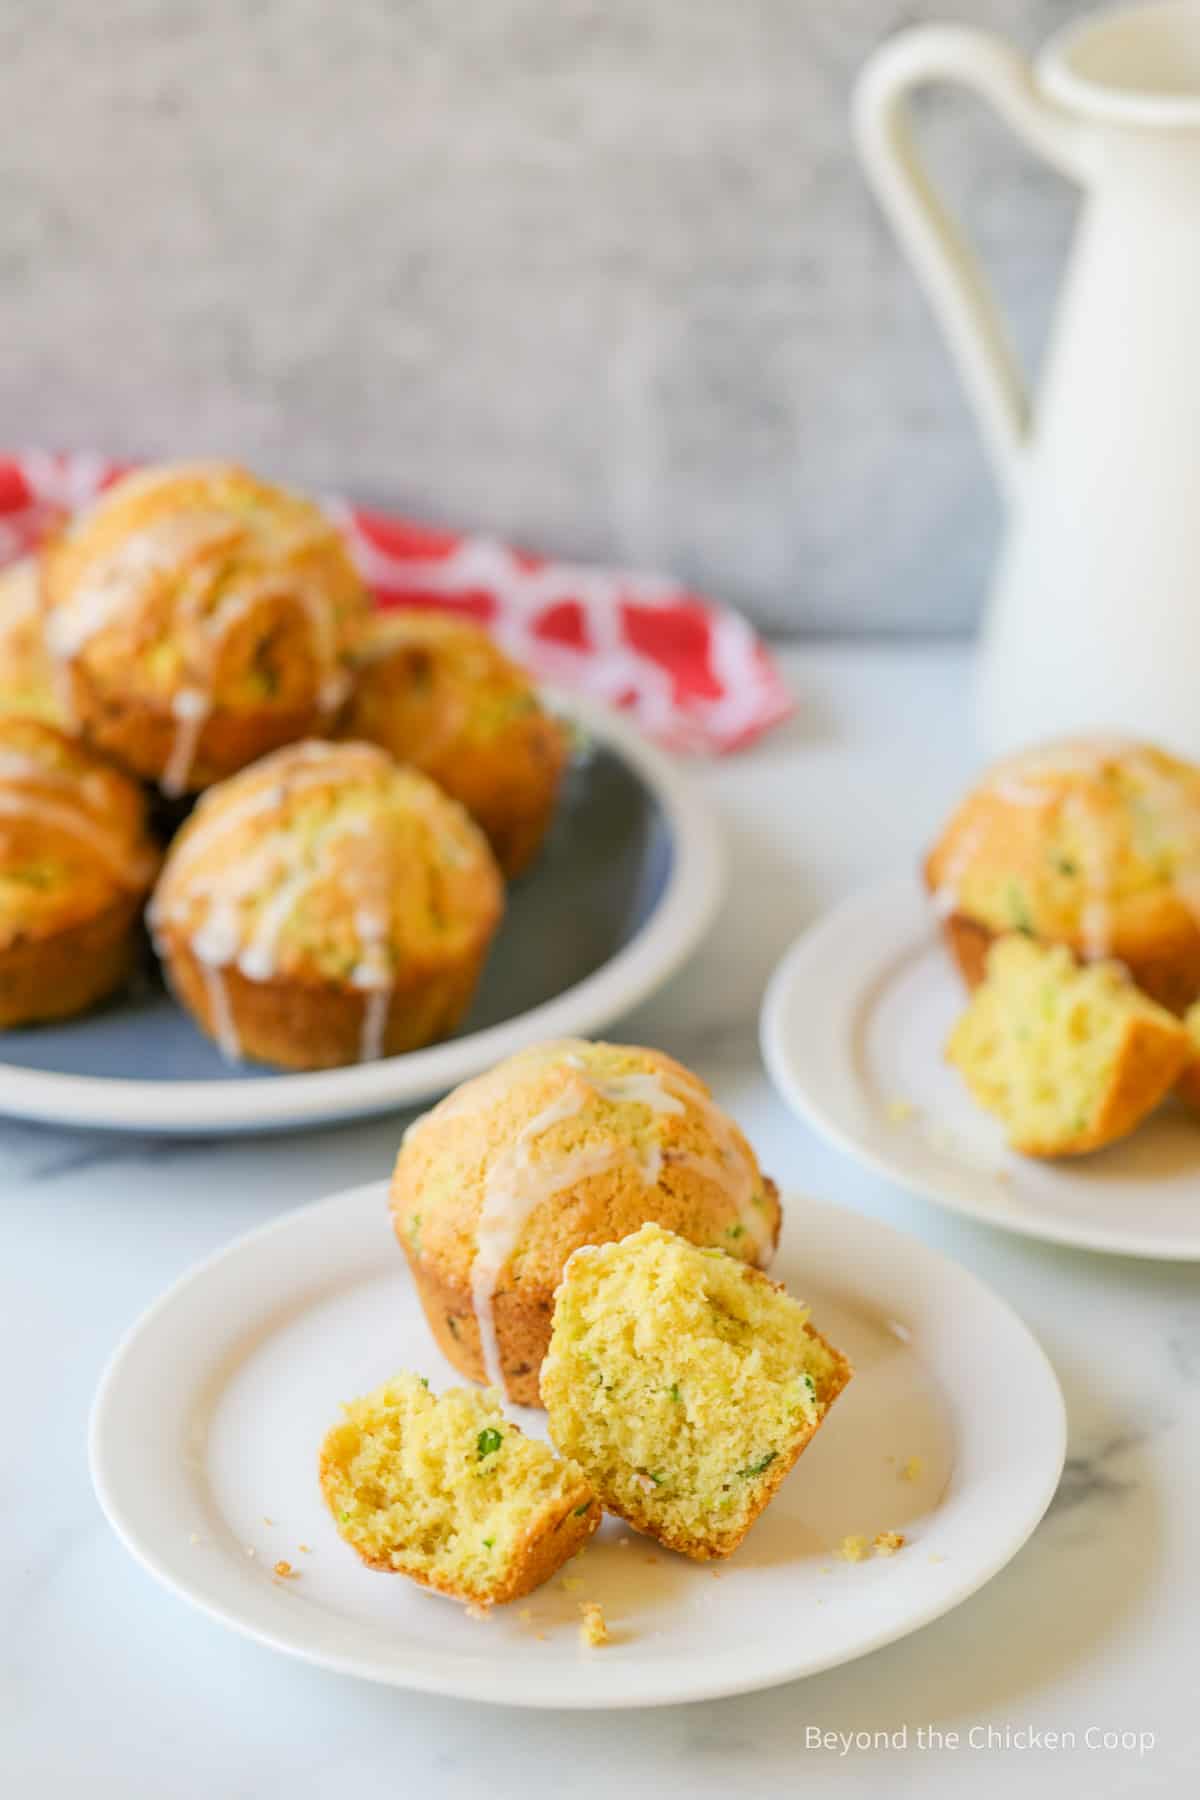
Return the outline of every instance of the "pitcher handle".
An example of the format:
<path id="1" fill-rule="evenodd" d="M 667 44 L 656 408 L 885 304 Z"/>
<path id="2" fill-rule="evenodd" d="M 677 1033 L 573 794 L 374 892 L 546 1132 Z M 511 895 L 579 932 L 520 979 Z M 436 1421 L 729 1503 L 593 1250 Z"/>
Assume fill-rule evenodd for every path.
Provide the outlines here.
<path id="1" fill-rule="evenodd" d="M 1091 139 L 1069 114 L 1040 96 L 1029 62 L 1001 38 L 967 27 L 930 25 L 903 31 L 883 44 L 865 64 L 854 91 L 853 120 L 859 154 L 875 192 L 911 260 L 944 333 L 1003 490 L 1011 497 L 1018 484 L 1029 427 L 1029 399 L 1014 350 L 979 261 L 934 189 L 916 145 L 908 102 L 910 90 L 932 82 L 958 82 L 987 100 L 1018 137 L 1066 175 L 1081 183 L 1089 180 Z"/>

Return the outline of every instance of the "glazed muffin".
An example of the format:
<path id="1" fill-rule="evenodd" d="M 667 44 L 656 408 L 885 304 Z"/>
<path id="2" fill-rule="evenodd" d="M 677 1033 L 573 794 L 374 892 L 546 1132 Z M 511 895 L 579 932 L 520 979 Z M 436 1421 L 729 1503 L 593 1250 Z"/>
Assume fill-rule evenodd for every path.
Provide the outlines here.
<path id="1" fill-rule="evenodd" d="M 144 799 L 138 786 L 91 751 L 44 722 L 24 717 L 0 717 L 0 1028 L 64 1019 L 80 1012 L 114 992 L 129 975 L 137 953 L 142 905 L 158 867 L 158 852 L 147 834 Z"/>
<path id="2" fill-rule="evenodd" d="M 410 1128 L 397 1159 L 391 1188 L 393 1221 L 433 1335 L 455 1369 L 475 1380 L 489 1382 L 520 1404 L 539 1404 L 538 1373 L 549 1342 L 554 1295 L 569 1257 L 578 1247 L 621 1238 L 651 1220 L 703 1246 L 720 1246 L 745 1263 L 767 1264 L 777 1243 L 781 1214 L 776 1189 L 760 1172 L 753 1151 L 698 1077 L 658 1050 L 567 1040 L 527 1049 L 459 1088 Z"/>
<path id="3" fill-rule="evenodd" d="M 540 1379 L 553 1443 L 578 1464 L 606 1508 L 673 1549 L 701 1561 L 728 1555 L 739 1545 L 811 1440 L 852 1373 L 848 1362 L 812 1326 L 807 1308 L 758 1271 L 716 1249 L 703 1250 L 649 1223 L 617 1243 L 579 1250 L 568 1263 L 555 1303 L 552 1336 Z"/>
<path id="4" fill-rule="evenodd" d="M 374 617 L 369 625 L 356 658 L 354 685 L 341 725 L 343 735 L 379 743 L 399 759 L 421 769 L 466 807 L 485 831 L 505 876 L 517 876 L 533 861 L 548 828 L 569 751 L 564 726 L 543 709 L 531 680 L 474 624 L 440 614 L 414 611 Z"/>
<path id="5" fill-rule="evenodd" d="M 53 665 L 46 649 L 40 594 L 40 568 L 37 559 L 29 556 L 0 570 L 0 714 L 32 717 L 65 728 L 66 717 L 56 692 Z"/>
<path id="6" fill-rule="evenodd" d="M 46 641 L 74 722 L 92 742 L 171 794 L 198 791 L 281 745 L 326 728 L 347 696 L 350 645 L 367 614 L 366 595 L 339 534 L 315 505 L 231 465 L 215 463 L 163 468 L 126 477 L 110 488 L 48 547 L 45 558 Z"/>
<path id="7" fill-rule="evenodd" d="M 320 1484 L 340 1534 L 369 1568 L 405 1575 L 427 1587 L 483 1610 L 522 1597 L 551 1577 L 590 1537 L 601 1520 L 601 1506 L 575 1463 L 560 1460 L 546 1445 L 527 1438 L 503 1415 L 497 1394 L 453 1389 L 435 1397 L 422 1377 L 406 1372 L 343 1407 L 344 1419 L 327 1434 L 320 1455 Z"/>
<path id="8" fill-rule="evenodd" d="M 1044 942 L 1063 943 L 1080 959 L 1117 958 L 1147 994 L 1178 1013 L 1200 996 L 1200 769 L 1143 743 L 1096 739 L 1050 745 L 1004 761 L 992 769 L 959 807 L 926 861 L 925 874 L 951 950 L 969 986 L 981 981 L 988 947 L 995 936 L 1016 930 Z"/>
<path id="9" fill-rule="evenodd" d="M 150 917 L 155 943 L 176 996 L 229 1058 L 247 1057 L 295 1069 L 330 1067 L 407 1051 L 451 1033 L 469 1005 L 503 906 L 503 885 L 486 840 L 464 810 L 416 771 L 402 768 L 376 746 L 310 740 L 276 752 L 206 793 L 173 844 L 154 896 Z"/>
<path id="10" fill-rule="evenodd" d="M 1121 965 L 1106 962 L 1080 968 L 1065 946 L 1041 946 L 1019 935 L 997 940 L 988 952 L 986 975 L 949 1039 L 946 1058 L 959 1070 L 978 1103 L 1001 1119 L 1012 1147 L 1027 1155 L 1043 1158 L 1074 1156 L 1098 1150 L 1126 1136 L 1154 1109 L 1188 1067 L 1193 1053 L 1188 1031 L 1175 1016 L 1136 989 Z"/>

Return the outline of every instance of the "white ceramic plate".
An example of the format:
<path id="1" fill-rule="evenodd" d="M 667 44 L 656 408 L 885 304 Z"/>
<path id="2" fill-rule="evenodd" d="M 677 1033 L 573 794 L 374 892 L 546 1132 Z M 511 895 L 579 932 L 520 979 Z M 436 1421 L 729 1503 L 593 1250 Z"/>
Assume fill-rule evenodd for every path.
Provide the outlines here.
<path id="1" fill-rule="evenodd" d="M 738 1552 L 716 1571 L 665 1552 L 611 1520 L 564 1577 L 482 1621 L 399 1577 L 366 1571 L 336 1535 L 317 1488 L 316 1450 L 341 1401 L 407 1366 L 427 1374 L 435 1390 L 459 1380 L 433 1347 L 389 1225 L 383 1183 L 341 1194 L 252 1233 L 182 1280 L 136 1326 L 109 1364 L 92 1412 L 90 1464 L 101 1505 L 126 1546 L 162 1583 L 236 1630 L 303 1659 L 378 1681 L 466 1698 L 535 1707 L 642 1707 L 754 1690 L 841 1663 L 917 1629 L 965 1599 L 1012 1558 L 1039 1521 L 1057 1485 L 1065 1450 L 1065 1413 L 1055 1376 L 1024 1324 L 973 1277 L 921 1244 L 846 1210 L 793 1198 L 775 1271 L 812 1304 L 816 1320 L 853 1359 L 857 1373 L 812 1446 Z M 910 1540 L 896 1555 L 851 1564 L 834 1554 L 844 1535 L 901 1530 Z M 589 1651 L 578 1641 L 579 1603 L 598 1599 L 613 1633 L 609 1647 Z M 292 1581 L 272 1577 L 279 1557 L 301 1571 Z M 516 1413 L 523 1425 L 540 1432 L 541 1414 Z"/>
<path id="2" fill-rule="evenodd" d="M 724 858 L 711 817 L 686 776 L 615 715 L 574 698 L 557 706 L 583 733 L 583 748 L 573 761 L 547 845 L 533 871 L 510 889 L 507 910 L 470 1014 L 458 1036 L 440 1045 L 380 1062 L 319 1073 L 284 1074 L 247 1064 L 232 1070 L 153 977 L 96 1014 L 64 1024 L 3 1034 L 0 1068 L 0 1112 L 72 1126 L 197 1133 L 274 1129 L 363 1115 L 429 1099 L 528 1044 L 552 1037 L 593 1034 L 646 998 L 682 964 L 707 929 L 720 899 Z"/>
<path id="3" fill-rule="evenodd" d="M 1200 1260 L 1200 1125 L 1180 1107 L 1170 1102 L 1125 1141 L 1091 1157 L 1054 1164 L 1021 1157 L 1007 1149 L 999 1123 L 975 1105 L 958 1074 L 944 1062 L 943 1046 L 966 1001 L 961 983 L 939 941 L 926 896 L 912 876 L 899 876 L 850 898 L 804 934 L 786 955 L 773 976 L 764 1004 L 761 1035 L 764 1056 L 780 1095 L 821 1133 L 862 1163 L 926 1198 L 1011 1231 L 1109 1253 L 1177 1260 Z"/>

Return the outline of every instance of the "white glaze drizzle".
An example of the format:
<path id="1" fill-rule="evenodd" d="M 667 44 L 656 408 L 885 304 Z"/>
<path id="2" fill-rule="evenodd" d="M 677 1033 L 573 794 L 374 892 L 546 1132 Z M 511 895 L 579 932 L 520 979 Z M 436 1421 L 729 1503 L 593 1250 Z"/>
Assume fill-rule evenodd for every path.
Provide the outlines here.
<path id="1" fill-rule="evenodd" d="M 225 1061 L 235 1063 L 241 1060 L 241 1045 L 234 1018 L 224 970 L 201 959 L 200 966 L 207 996 L 210 1021 L 214 1038 Z"/>
<path id="2" fill-rule="evenodd" d="M 172 748 L 163 772 L 160 784 L 162 792 L 169 797 L 176 797 L 184 792 L 195 761 L 201 730 L 211 711 L 211 702 L 206 692 L 192 688 L 183 688 L 176 693 L 171 704 L 171 710 L 177 722 Z"/>
<path id="3" fill-rule="evenodd" d="M 490 1169 L 476 1230 L 476 1249 L 471 1268 L 472 1303 L 478 1325 L 485 1372 L 489 1383 L 507 1392 L 497 1339 L 494 1306 L 498 1278 L 514 1249 L 526 1219 L 535 1207 L 576 1183 L 609 1170 L 626 1154 L 608 1145 L 585 1146 L 554 1160 L 544 1171 L 532 1164 L 527 1151 L 533 1138 L 564 1114 L 549 1108 L 526 1126 L 513 1144 L 497 1158 Z"/>
<path id="4" fill-rule="evenodd" d="M 758 1266 L 765 1267 L 773 1255 L 774 1243 L 766 1209 L 755 1204 L 760 1178 L 750 1154 L 739 1141 L 730 1119 L 699 1083 L 673 1074 L 683 1098 L 701 1113 L 717 1145 L 719 1163 L 690 1151 L 680 1152 L 678 1161 L 717 1181 L 728 1191 L 732 1180 L 732 1195 L 738 1214 L 738 1221 L 754 1244 Z"/>
<path id="5" fill-rule="evenodd" d="M 359 1046 L 359 1063 L 378 1061 L 383 1056 L 385 1032 L 392 998 L 391 987 L 366 990 L 364 994 L 364 1005 Z"/>

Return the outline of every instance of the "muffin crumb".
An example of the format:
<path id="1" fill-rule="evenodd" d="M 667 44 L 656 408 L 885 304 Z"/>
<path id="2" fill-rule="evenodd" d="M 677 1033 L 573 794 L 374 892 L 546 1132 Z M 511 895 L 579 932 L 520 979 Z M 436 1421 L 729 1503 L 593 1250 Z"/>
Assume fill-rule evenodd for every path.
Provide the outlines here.
<path id="1" fill-rule="evenodd" d="M 886 1531 L 877 1534 L 874 1540 L 875 1555 L 890 1556 L 896 1553 L 907 1542 L 904 1534 L 891 1531 Z"/>
<path id="2" fill-rule="evenodd" d="M 609 1642 L 609 1635 L 607 1626 L 601 1606 L 594 1601 L 582 1603 L 580 1610 L 582 1615 L 580 1629 L 581 1638 L 584 1644 L 590 1647 L 599 1647 Z"/>
<path id="3" fill-rule="evenodd" d="M 839 1554 L 844 1561 L 856 1563 L 866 1559 L 870 1553 L 870 1542 L 864 1535 L 845 1535 L 841 1541 L 839 1548 Z"/>

